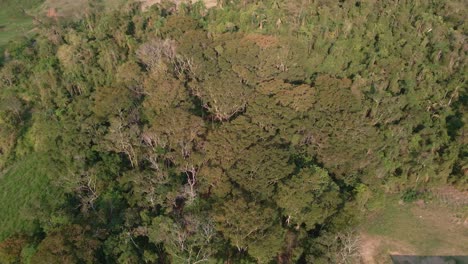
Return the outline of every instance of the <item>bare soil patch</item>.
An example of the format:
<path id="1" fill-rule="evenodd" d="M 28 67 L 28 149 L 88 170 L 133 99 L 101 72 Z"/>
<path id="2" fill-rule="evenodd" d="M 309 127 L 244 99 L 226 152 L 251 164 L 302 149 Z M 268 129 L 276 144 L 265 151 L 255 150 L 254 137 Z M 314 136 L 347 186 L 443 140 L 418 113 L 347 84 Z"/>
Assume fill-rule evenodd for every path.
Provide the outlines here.
<path id="1" fill-rule="evenodd" d="M 413 246 L 398 240 L 394 240 L 387 237 L 373 235 L 362 233 L 361 236 L 361 244 L 360 249 L 361 259 L 361 263 L 366 264 L 370 264 L 391 263 L 390 255 L 410 255 L 415 254 L 416 250 Z"/>
<path id="2" fill-rule="evenodd" d="M 443 187 L 437 188 L 432 190 L 432 192 L 436 198 L 442 202 L 449 204 L 451 204 L 457 206 L 468 206 L 468 191 L 462 191 L 457 189 L 453 187 Z"/>
<path id="3" fill-rule="evenodd" d="M 43 12 L 46 13 L 46 16 L 56 19 L 59 17 L 74 18 L 80 18 L 83 14 L 84 9 L 88 8 L 88 0 L 47 0 L 43 3 L 42 8 Z"/>

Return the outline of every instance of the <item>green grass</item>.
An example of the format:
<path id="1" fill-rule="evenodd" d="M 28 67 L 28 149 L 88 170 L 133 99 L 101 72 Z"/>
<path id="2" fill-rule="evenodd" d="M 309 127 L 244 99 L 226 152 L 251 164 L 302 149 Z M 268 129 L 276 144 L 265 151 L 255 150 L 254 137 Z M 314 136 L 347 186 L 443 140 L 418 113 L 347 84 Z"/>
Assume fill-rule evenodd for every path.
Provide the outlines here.
<path id="1" fill-rule="evenodd" d="M 0 176 L 0 241 L 9 236 L 15 233 L 24 231 L 29 232 L 34 231 L 35 227 L 34 220 L 34 215 L 38 212 L 39 206 L 43 201 L 52 200 L 58 195 L 57 190 L 51 187 L 50 182 L 51 172 L 49 168 L 51 163 L 47 159 L 47 157 L 36 154 L 15 163 L 6 173 Z"/>
<path id="2" fill-rule="evenodd" d="M 4 46 L 6 44 L 15 37 L 23 35 L 28 33 L 33 27 L 32 18 L 25 16 L 20 16 L 12 18 L 13 17 L 5 17 L 0 15 L 0 46 Z"/>
<path id="3" fill-rule="evenodd" d="M 27 34 L 33 27 L 33 18 L 24 12 L 26 10 L 30 10 L 39 6 L 44 0 L 1 0 L 0 3 L 0 52 L 3 46 L 15 37 Z"/>
<path id="4" fill-rule="evenodd" d="M 367 223 L 365 229 L 366 233 L 389 239 L 398 243 L 409 246 L 419 254 L 443 254 L 461 252 L 468 250 L 468 232 L 462 225 L 452 223 L 452 216 L 457 212 L 432 202 L 422 207 L 412 203 L 399 204 L 399 196 L 388 196 L 380 198 L 378 209 L 374 212 L 375 214 Z"/>
<path id="5" fill-rule="evenodd" d="M 398 199 L 389 199 L 386 204 L 385 209 L 380 212 L 381 213 L 372 223 L 368 228 L 369 234 L 384 236 L 394 238 L 398 240 L 403 240 L 411 244 L 419 244 L 420 248 L 427 249 L 434 247 L 433 243 L 437 243 L 436 239 L 431 236 L 431 232 L 428 232 L 426 225 L 421 225 L 421 222 L 414 216 L 409 207 L 409 205 L 398 205 Z"/>

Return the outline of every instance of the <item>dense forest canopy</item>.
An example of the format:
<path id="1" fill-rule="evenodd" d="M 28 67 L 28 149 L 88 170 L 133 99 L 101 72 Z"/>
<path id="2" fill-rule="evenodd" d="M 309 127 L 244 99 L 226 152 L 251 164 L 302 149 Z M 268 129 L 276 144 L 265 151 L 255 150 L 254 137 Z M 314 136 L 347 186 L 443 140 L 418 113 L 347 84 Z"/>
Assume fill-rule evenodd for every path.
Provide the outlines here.
<path id="1" fill-rule="evenodd" d="M 0 172 L 0 186 L 16 175 L 22 175 L 29 199 L 22 202 L 21 209 L 4 207 L 0 224 L 0 263 L 339 263 L 346 252 L 344 236 L 358 223 L 369 199 L 376 193 L 401 194 L 441 185 L 467 188 L 466 92 L 467 58 L 465 0 L 413 1 L 245 0 L 240 1 L 219 1 L 220 8 L 206 9 L 202 3 L 176 5 L 166 1 L 143 12 L 138 3 L 128 3 L 114 11 L 104 12 L 99 2 L 83 10 L 82 19 L 38 18 L 37 34 L 10 42 L 3 56 L 0 71 Z"/>

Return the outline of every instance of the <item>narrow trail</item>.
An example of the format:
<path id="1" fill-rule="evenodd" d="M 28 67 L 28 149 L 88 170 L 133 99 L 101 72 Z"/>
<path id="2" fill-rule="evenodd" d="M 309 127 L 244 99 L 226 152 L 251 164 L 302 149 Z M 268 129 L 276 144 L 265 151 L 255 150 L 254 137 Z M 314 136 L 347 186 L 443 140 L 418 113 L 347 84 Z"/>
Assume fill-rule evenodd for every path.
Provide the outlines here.
<path id="1" fill-rule="evenodd" d="M 381 240 L 370 236 L 366 234 L 362 234 L 361 237 L 361 241 L 360 251 L 361 259 L 362 263 L 367 264 L 372 264 L 376 263 L 374 259 L 374 257 L 381 242 Z"/>

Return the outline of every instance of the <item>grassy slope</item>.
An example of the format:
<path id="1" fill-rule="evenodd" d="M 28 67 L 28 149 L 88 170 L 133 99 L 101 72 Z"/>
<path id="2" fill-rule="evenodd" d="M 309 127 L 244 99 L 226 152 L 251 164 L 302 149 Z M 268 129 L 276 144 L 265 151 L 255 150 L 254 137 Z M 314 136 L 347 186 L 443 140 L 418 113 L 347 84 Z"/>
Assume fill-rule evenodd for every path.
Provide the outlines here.
<path id="1" fill-rule="evenodd" d="M 58 195 L 57 191 L 50 187 L 49 181 L 51 173 L 49 163 L 46 157 L 36 154 L 30 156 L 23 160 L 18 162 L 7 171 L 4 175 L 0 175 L 0 241 L 15 232 L 22 231 L 32 231 L 34 228 L 34 224 L 31 220 L 31 215 L 35 213 L 42 201 L 53 198 Z M 37 208 L 32 211 L 31 208 Z"/>
<path id="2" fill-rule="evenodd" d="M 426 204 L 419 204 L 415 203 L 403 204 L 399 203 L 398 197 L 380 197 L 379 204 L 375 211 L 368 219 L 363 227 L 364 242 L 375 247 L 371 249 L 372 251 L 373 259 L 379 263 L 385 263 L 384 258 L 390 264 L 389 254 L 434 255 L 462 255 L 468 253 L 468 227 L 464 221 L 468 214 L 468 210 L 467 205 L 455 206 L 451 206 L 445 203 L 441 203 L 435 196 L 428 199 Z"/>
<path id="3" fill-rule="evenodd" d="M 134 0 L 103 0 L 99 1 L 93 0 L 46 0 L 41 6 L 42 12 L 44 12 L 50 8 L 54 8 L 61 19 L 78 19 L 83 17 L 83 13 L 90 5 L 90 3 L 99 4 L 104 6 L 106 10 L 112 10 L 119 7 L 123 4 L 129 1 L 136 1 Z"/>
<path id="4" fill-rule="evenodd" d="M 0 46 L 2 46 L 10 40 L 16 36 L 25 34 L 32 29 L 33 25 L 33 21 L 31 17 L 25 14 L 23 10 L 29 10 L 33 8 L 38 7 L 44 0 L 2 0 L 0 3 Z"/>
<path id="5" fill-rule="evenodd" d="M 26 16 L 11 17 L 1 14 L 0 15 L 0 46 L 4 45 L 10 40 L 19 35 L 21 35 L 29 31 L 32 27 L 32 19 Z"/>

